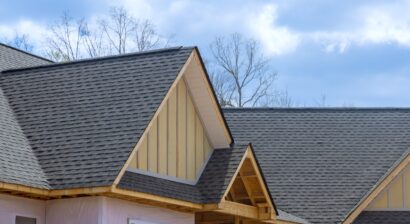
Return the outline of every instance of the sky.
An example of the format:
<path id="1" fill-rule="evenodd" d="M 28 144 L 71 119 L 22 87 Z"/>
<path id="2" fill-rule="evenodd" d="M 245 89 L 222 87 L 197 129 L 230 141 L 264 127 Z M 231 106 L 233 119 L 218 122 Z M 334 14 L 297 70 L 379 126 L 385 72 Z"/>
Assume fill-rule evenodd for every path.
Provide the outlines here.
<path id="1" fill-rule="evenodd" d="M 326 106 L 379 107 L 410 107 L 410 0 L 347 0 L 343 1 L 325 0 L 278 0 L 274 1 L 240 0 L 198 1 L 178 0 L 174 1 L 158 0 L 35 0 L 0 0 L 0 36 L 11 37 L 15 32 L 29 34 L 30 41 L 37 43 L 44 42 L 44 33 L 51 24 L 59 19 L 63 11 L 69 11 L 73 17 L 92 19 L 108 13 L 111 6 L 123 6 L 137 18 L 150 19 L 162 35 L 172 37 L 172 45 L 199 46 L 203 57 L 209 57 L 210 53 L 209 46 L 214 37 L 227 35 L 236 32 L 260 42 L 265 56 L 271 59 L 272 66 L 279 74 L 275 87 L 287 91 L 295 104 L 301 106 L 313 106 L 322 105 L 324 97 Z"/>

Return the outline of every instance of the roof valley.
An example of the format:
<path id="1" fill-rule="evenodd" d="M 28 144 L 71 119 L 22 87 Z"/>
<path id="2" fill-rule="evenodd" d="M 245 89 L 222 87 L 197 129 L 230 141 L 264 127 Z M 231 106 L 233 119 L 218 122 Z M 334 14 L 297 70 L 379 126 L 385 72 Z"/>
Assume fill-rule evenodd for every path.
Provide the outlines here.
<path id="1" fill-rule="evenodd" d="M 23 165 L 29 165 L 32 171 L 37 172 L 32 174 L 38 175 L 30 177 L 32 178 L 37 177 L 39 182 L 34 184 L 38 187 L 43 188 L 50 189 L 47 177 L 29 141 L 20 125 L 16 116 L 6 96 L 0 87 L 0 124 L 4 127 L 0 135 L 0 140 L 5 139 L 18 139 L 18 141 L 15 141 L 16 147 L 12 149 L 12 153 L 18 153 L 20 157 L 22 155 L 27 157 L 25 158 L 15 158 L 15 161 L 8 161 L 14 163 L 31 163 Z M 8 174 L 6 172 L 0 176 L 2 179 L 4 174 L 6 177 Z M 5 126 L 13 126 L 9 128 Z M 7 145 L 2 147 L 7 148 Z M 2 159 L 4 161 L 6 160 Z"/>

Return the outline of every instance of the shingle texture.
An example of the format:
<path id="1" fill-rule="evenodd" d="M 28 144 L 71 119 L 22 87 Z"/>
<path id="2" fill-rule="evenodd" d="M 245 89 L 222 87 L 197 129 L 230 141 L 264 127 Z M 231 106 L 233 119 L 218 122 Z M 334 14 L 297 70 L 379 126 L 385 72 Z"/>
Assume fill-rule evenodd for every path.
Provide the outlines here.
<path id="1" fill-rule="evenodd" d="M 309 224 L 309 222 L 308 221 L 301 218 L 295 216 L 289 213 L 287 213 L 281 210 L 278 210 L 279 215 L 278 213 L 277 219 L 284 221 L 290 222 L 292 223 L 305 224 Z"/>
<path id="2" fill-rule="evenodd" d="M 119 188 L 158 195 L 171 198 L 197 203 L 218 203 L 222 199 L 223 195 L 227 188 L 229 183 L 232 179 L 247 148 L 248 144 L 236 144 L 230 148 L 214 150 L 198 182 L 194 185 L 168 180 L 127 171 L 125 173 L 118 186 Z"/>
<path id="3" fill-rule="evenodd" d="M 410 144 L 410 109 L 305 109 L 224 109 L 224 113 L 235 140 L 251 141 L 274 200 L 278 208 L 314 223 L 340 223 L 362 198 L 396 162 L 408 151 Z"/>
<path id="4" fill-rule="evenodd" d="M 10 108 L 1 88 L 0 91 L 0 168 L 0 182 L 12 183 L 41 188 L 49 188 L 46 178 L 36 158 L 28 141 L 14 116 L 13 112 Z"/>
<path id="5" fill-rule="evenodd" d="M 0 89 L 0 182 L 4 182 L 31 186 L 39 188 L 49 188 L 46 177 L 37 160 L 28 141 L 21 128 L 8 101 L 1 88 Z M 15 68 L 20 67 L 46 64 L 50 62 L 7 46 L 0 43 L 0 72 L 5 69 Z"/>
<path id="6" fill-rule="evenodd" d="M 406 224 L 410 223 L 410 211 L 363 211 L 354 222 L 353 224 Z"/>
<path id="7" fill-rule="evenodd" d="M 111 185 L 149 122 L 189 56 L 194 48 L 174 48 L 165 50 L 67 63 L 3 72 L 0 76 L 0 87 L 3 91 L 44 172 L 51 188 L 56 189 L 101 186 Z"/>
<path id="8" fill-rule="evenodd" d="M 41 65 L 49 64 L 52 63 L 52 62 L 42 58 L 27 53 L 0 43 L 0 71 L 9 69 L 25 67 Z"/>

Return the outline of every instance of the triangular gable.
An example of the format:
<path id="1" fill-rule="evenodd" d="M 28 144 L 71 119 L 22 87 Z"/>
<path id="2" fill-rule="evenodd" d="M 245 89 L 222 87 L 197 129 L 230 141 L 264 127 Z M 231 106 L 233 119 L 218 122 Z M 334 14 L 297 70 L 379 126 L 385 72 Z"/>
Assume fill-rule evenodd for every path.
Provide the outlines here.
<path id="1" fill-rule="evenodd" d="M 145 137 L 141 139 L 142 143 L 137 150 L 137 154 L 133 157 L 129 166 L 128 170 L 152 175 L 156 174 L 164 176 L 172 177 L 193 182 L 199 178 L 202 169 L 212 153 L 213 149 L 210 144 L 208 134 L 194 104 L 189 90 L 186 84 L 185 77 L 178 82 L 176 89 L 173 89 L 164 107 L 162 107 L 158 117 L 153 120 L 153 124 Z"/>
<path id="2" fill-rule="evenodd" d="M 144 171 L 145 170 L 152 174 L 158 174 L 164 177 L 168 176 L 191 181 L 197 180 L 212 149 L 224 148 L 228 148 L 233 141 L 228 127 L 224 118 L 203 64 L 201 58 L 197 49 L 195 48 L 183 67 L 142 135 L 121 171 L 113 184 L 117 185 L 126 169 L 133 168 Z M 180 127 L 176 127 L 177 132 L 167 131 L 170 133 L 157 133 L 166 130 L 159 128 L 161 121 L 166 122 L 167 127 L 172 127 L 173 123 L 169 123 L 163 118 L 179 108 L 182 112 L 181 117 L 185 116 L 188 122 L 182 123 L 177 121 L 176 126 L 186 125 L 185 130 L 181 131 L 186 135 L 180 133 Z M 168 135 L 176 134 L 182 136 L 180 139 L 176 138 L 176 143 L 158 137 L 150 142 L 150 135 Z M 167 157 L 161 156 L 166 152 L 165 148 L 171 148 L 182 151 L 180 148 L 186 148 L 186 155 L 175 153 L 169 153 L 172 163 L 169 162 Z M 143 158 L 148 156 L 151 152 L 151 159 L 147 158 L 145 165 L 143 161 L 140 167 L 138 157 Z M 184 94 L 186 97 L 186 103 L 177 102 L 181 98 L 178 94 Z M 203 142 L 199 146 L 203 150 L 198 150 L 197 142 L 197 138 L 202 138 Z M 142 154 L 138 156 L 137 150 L 147 148 L 146 153 L 142 150 Z M 178 165 L 174 169 L 173 165 L 174 163 Z M 177 108 L 171 107 L 175 103 Z M 150 148 L 155 148 L 155 150 L 150 150 Z M 196 162 L 199 159 L 200 163 Z"/>
<path id="3" fill-rule="evenodd" d="M 352 223 L 358 217 L 360 213 L 367 209 L 368 210 L 389 210 L 389 201 L 391 201 L 391 206 L 395 206 L 394 207 L 399 210 L 403 208 L 397 208 L 404 205 L 403 202 L 410 199 L 406 199 L 405 192 L 402 190 L 405 190 L 401 184 L 404 184 L 403 180 L 405 177 L 407 182 L 406 175 L 409 175 L 407 169 L 405 169 L 409 166 L 410 160 L 410 151 L 406 151 L 403 155 L 392 167 L 369 192 L 363 198 L 355 207 L 349 214 L 346 218 L 343 223 L 348 224 Z M 383 197 L 390 195 L 391 190 L 391 195 L 395 197 L 391 200 Z M 387 191 L 387 195 L 385 195 Z"/>
<path id="4" fill-rule="evenodd" d="M 405 210 L 410 211 L 410 168 L 408 164 L 407 166 L 378 194 L 368 206 L 365 210 L 372 211 L 395 211 L 399 210 L 401 211 Z"/>
<path id="5" fill-rule="evenodd" d="M 276 219 L 277 213 L 276 209 L 256 159 L 253 152 L 251 144 L 249 145 L 235 173 L 228 186 L 220 203 L 215 211 L 227 214 L 235 215 L 257 220 L 272 220 Z"/>

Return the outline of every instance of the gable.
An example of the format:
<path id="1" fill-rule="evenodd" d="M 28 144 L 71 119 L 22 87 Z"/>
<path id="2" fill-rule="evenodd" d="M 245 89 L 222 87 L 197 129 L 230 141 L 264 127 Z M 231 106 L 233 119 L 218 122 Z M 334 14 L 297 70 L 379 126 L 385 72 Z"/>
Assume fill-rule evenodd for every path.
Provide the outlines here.
<path id="1" fill-rule="evenodd" d="M 129 170 L 135 169 L 153 174 L 158 174 L 185 180 L 195 181 L 199 177 L 200 173 L 211 154 L 213 149 L 209 142 L 207 133 L 203 126 L 202 121 L 198 114 L 185 80 L 181 79 L 176 86 L 171 92 L 169 97 L 160 111 L 157 117 L 152 121 L 152 125 L 144 137 L 140 146 L 136 149 L 137 153 L 131 160 L 129 166 Z"/>
<path id="2" fill-rule="evenodd" d="M 240 204 L 250 206 L 256 207 L 259 211 L 258 219 L 272 219 L 276 217 L 276 213 L 274 205 L 269 192 L 267 188 L 260 170 L 255 158 L 252 152 L 251 146 L 249 146 L 238 168 L 236 173 L 233 177 L 230 184 L 227 189 L 225 193 L 223 198 L 222 203 L 227 202 L 231 202 Z"/>
<path id="3" fill-rule="evenodd" d="M 113 184 L 118 184 L 126 169 L 136 172 L 153 175 L 159 175 L 159 177 L 183 180 L 187 180 L 194 184 L 198 179 L 213 149 L 228 149 L 233 141 L 231 135 L 220 108 L 198 51 L 195 49 L 188 59 L 151 120 L 120 173 Z"/>
<path id="4" fill-rule="evenodd" d="M 410 211 L 410 167 L 408 164 L 405 169 L 401 172 L 381 191 L 368 206 L 365 210 L 370 211 L 375 211 L 406 210 Z"/>

